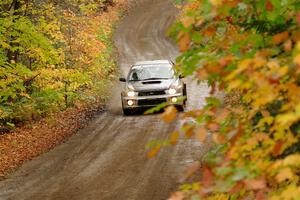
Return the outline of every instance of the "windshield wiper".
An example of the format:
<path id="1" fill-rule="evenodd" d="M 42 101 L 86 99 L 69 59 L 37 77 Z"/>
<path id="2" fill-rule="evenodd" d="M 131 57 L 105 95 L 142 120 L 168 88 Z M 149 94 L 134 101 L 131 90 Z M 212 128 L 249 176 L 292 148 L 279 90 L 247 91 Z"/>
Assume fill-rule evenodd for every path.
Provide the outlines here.
<path id="1" fill-rule="evenodd" d="M 143 81 L 152 80 L 157 80 L 164 79 L 165 80 L 170 78 L 149 78 L 147 79 L 143 79 Z"/>

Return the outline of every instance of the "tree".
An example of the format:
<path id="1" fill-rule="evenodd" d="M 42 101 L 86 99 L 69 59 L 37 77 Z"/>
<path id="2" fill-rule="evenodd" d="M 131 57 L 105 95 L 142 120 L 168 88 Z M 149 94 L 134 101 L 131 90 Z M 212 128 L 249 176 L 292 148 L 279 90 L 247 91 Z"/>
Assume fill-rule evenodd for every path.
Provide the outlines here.
<path id="1" fill-rule="evenodd" d="M 300 88 L 299 80 L 300 68 L 300 24 L 299 1 L 294 0 L 288 1 L 266 0 L 259 1 L 241 0 L 192 0 L 183 7 L 183 14 L 172 29 L 171 33 L 176 39 L 182 52 L 181 56 L 177 60 L 178 67 L 186 75 L 194 76 L 201 81 L 208 81 L 212 95 L 216 91 L 224 92 L 227 96 L 224 101 L 213 97 L 207 98 L 207 104 L 203 109 L 186 113 L 185 117 L 194 118 L 197 123 L 190 125 L 189 134 L 196 135 L 202 142 L 206 140 L 208 133 L 212 136 L 216 148 L 208 154 L 202 167 L 202 178 L 197 185 L 184 192 L 181 198 L 228 199 L 296 199 L 300 197 L 299 176 L 300 165 L 299 142 L 300 98 L 299 94 Z M 227 102 L 233 96 L 234 102 Z"/>
<path id="2" fill-rule="evenodd" d="M 109 81 L 109 75 L 114 73 L 114 61 L 102 60 L 102 56 L 111 57 L 113 53 L 110 40 L 113 27 L 111 23 L 114 19 L 102 24 L 98 20 L 103 7 L 113 5 L 113 1 L 97 1 L 89 0 L 79 1 L 67 0 L 63 1 L 41 0 L 6 0 L 0 2 L 0 126 L 8 128 L 12 127 L 19 122 L 39 118 L 56 111 L 79 105 L 97 103 L 104 98 L 104 87 Z"/>

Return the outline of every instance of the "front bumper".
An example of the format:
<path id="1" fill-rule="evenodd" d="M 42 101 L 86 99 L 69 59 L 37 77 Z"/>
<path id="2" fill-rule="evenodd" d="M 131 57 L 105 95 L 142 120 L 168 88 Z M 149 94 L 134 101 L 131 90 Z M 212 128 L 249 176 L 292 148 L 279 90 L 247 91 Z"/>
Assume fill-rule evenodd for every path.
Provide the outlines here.
<path id="1" fill-rule="evenodd" d="M 138 96 L 132 97 L 122 96 L 122 101 L 123 109 L 145 108 L 148 107 L 154 107 L 162 103 L 168 102 L 170 105 L 176 105 L 180 106 L 184 105 L 184 101 L 180 101 L 181 98 L 183 98 L 183 93 L 177 93 L 172 95 L 167 94 L 163 95 L 143 96 Z M 132 101 L 133 103 L 133 105 L 128 105 L 128 101 Z M 173 101 L 175 97 L 177 100 L 177 102 L 172 101 L 173 98 Z"/>

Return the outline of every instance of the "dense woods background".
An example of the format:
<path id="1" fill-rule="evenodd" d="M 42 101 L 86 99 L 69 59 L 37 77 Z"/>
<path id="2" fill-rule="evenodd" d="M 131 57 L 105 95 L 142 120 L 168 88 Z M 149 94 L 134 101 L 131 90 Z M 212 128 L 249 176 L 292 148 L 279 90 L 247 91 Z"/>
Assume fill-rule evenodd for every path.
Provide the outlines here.
<path id="1" fill-rule="evenodd" d="M 81 0 L 77 1 L 69 0 L 56 1 L 52 0 L 2 0 L 0 4 L 0 132 L 14 127 L 16 123 L 34 119 L 73 106 L 80 106 L 84 104 L 89 104 L 105 100 L 105 87 L 108 83 L 109 77 L 115 70 L 114 60 L 112 57 L 113 47 L 111 43 L 111 36 L 115 15 L 110 19 L 100 19 L 98 14 L 107 11 L 108 7 L 114 5 L 113 0 Z"/>

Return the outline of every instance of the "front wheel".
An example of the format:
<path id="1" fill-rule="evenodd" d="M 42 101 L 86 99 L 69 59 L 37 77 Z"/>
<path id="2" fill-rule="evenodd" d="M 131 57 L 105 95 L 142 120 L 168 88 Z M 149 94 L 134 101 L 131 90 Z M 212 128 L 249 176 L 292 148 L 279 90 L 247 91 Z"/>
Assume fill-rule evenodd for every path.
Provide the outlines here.
<path id="1" fill-rule="evenodd" d="M 124 116 L 129 116 L 135 114 L 136 110 L 137 109 L 127 109 L 123 108 L 123 112 Z"/>
<path id="2" fill-rule="evenodd" d="M 126 116 L 128 116 L 132 114 L 132 111 L 128 109 L 123 109 L 123 114 Z"/>
<path id="3" fill-rule="evenodd" d="M 176 106 L 176 107 L 179 112 L 183 112 L 185 108 L 185 105 L 180 105 Z"/>
<path id="4" fill-rule="evenodd" d="M 187 88 L 186 84 L 184 84 L 183 95 L 185 97 L 184 102 L 184 106 L 186 106 L 187 100 Z"/>

